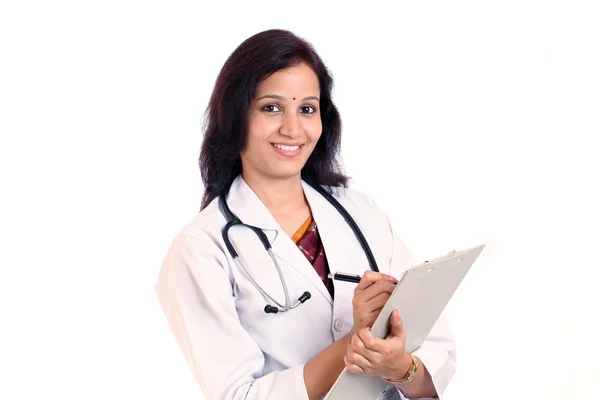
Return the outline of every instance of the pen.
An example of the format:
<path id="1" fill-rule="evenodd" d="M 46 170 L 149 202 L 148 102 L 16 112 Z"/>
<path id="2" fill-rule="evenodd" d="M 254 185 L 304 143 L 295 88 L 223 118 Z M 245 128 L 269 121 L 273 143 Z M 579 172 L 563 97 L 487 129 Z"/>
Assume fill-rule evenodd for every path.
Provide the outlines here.
<path id="1" fill-rule="evenodd" d="M 336 272 L 335 274 L 328 274 L 328 278 L 340 281 L 342 281 L 354 283 L 358 283 L 361 281 L 362 277 L 358 275 L 345 273 Z"/>
<path id="2" fill-rule="evenodd" d="M 342 281 L 354 283 L 359 283 L 362 278 L 361 276 L 352 274 L 342 273 L 337 272 L 334 274 L 328 274 L 328 278 L 340 281 Z"/>

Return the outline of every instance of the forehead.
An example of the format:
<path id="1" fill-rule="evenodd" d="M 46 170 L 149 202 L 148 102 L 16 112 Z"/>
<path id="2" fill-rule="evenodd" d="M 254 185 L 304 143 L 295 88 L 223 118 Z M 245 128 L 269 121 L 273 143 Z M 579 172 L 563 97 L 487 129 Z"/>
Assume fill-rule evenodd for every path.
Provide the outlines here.
<path id="1" fill-rule="evenodd" d="M 307 64 L 302 63 L 297 65 L 278 71 L 258 83 L 256 90 L 256 96 L 267 94 L 267 93 L 298 96 L 319 95 L 319 83 L 318 78 L 314 71 Z"/>

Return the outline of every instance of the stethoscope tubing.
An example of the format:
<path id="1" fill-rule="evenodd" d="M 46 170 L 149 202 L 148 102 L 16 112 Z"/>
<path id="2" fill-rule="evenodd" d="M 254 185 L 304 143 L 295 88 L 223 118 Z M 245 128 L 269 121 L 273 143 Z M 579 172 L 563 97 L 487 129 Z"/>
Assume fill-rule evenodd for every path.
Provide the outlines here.
<path id="1" fill-rule="evenodd" d="M 265 312 L 270 313 L 285 312 L 294 309 L 311 297 L 310 292 L 304 292 L 295 304 L 291 304 L 289 293 L 284 277 L 276 257 L 272 251 L 271 245 L 266 235 L 260 228 L 243 223 L 229 208 L 226 200 L 231 184 L 229 184 L 223 194 L 219 195 L 219 204 L 227 222 L 222 231 L 222 236 L 225 244 L 236 265 L 241 269 L 255 287 L 268 299 L 272 302 L 277 305 L 277 308 L 270 305 L 265 306 Z M 251 229 L 258 237 L 271 258 L 277 270 L 285 295 L 285 305 L 281 304 L 269 295 L 251 276 L 239 260 L 239 256 L 233 245 L 229 239 L 229 230 L 236 225 L 240 225 Z M 380 272 L 369 245 L 357 224 L 344 207 L 329 193 L 319 185 L 306 182 L 327 200 L 342 216 L 353 231 L 364 251 L 372 271 Z"/>

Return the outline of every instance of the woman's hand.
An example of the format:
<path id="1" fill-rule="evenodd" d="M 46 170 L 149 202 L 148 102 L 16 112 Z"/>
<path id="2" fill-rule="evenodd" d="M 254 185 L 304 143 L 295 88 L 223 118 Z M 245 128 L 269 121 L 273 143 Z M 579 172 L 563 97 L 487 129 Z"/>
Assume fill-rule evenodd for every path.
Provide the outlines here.
<path id="1" fill-rule="evenodd" d="M 349 335 L 357 333 L 362 329 L 371 327 L 385 304 L 394 290 L 398 281 L 392 276 L 372 271 L 366 271 L 354 291 L 354 296 L 352 302 L 354 323 Z"/>
<path id="2" fill-rule="evenodd" d="M 348 347 L 344 360 L 346 367 L 351 371 L 359 374 L 368 375 L 378 375 L 384 378 L 391 379 L 399 379 L 403 377 L 411 365 L 412 359 L 405 349 L 406 332 L 397 309 L 392 313 L 391 320 L 391 329 L 390 333 L 385 340 L 373 336 L 368 328 L 363 328 L 352 336 L 351 343 Z"/>

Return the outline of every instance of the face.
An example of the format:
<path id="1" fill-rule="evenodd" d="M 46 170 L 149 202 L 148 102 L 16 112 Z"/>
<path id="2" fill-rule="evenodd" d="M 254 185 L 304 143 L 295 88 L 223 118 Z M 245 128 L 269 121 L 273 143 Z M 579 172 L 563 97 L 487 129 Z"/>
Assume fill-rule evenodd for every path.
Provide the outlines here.
<path id="1" fill-rule="evenodd" d="M 248 121 L 248 133 L 246 147 L 241 154 L 242 166 L 244 178 L 288 179 L 299 177 L 302 169 L 313 150 L 322 132 L 321 116 L 319 108 L 319 98 L 320 94 L 318 77 L 308 65 L 304 63 L 276 72 L 258 84 L 249 108 Z"/>

